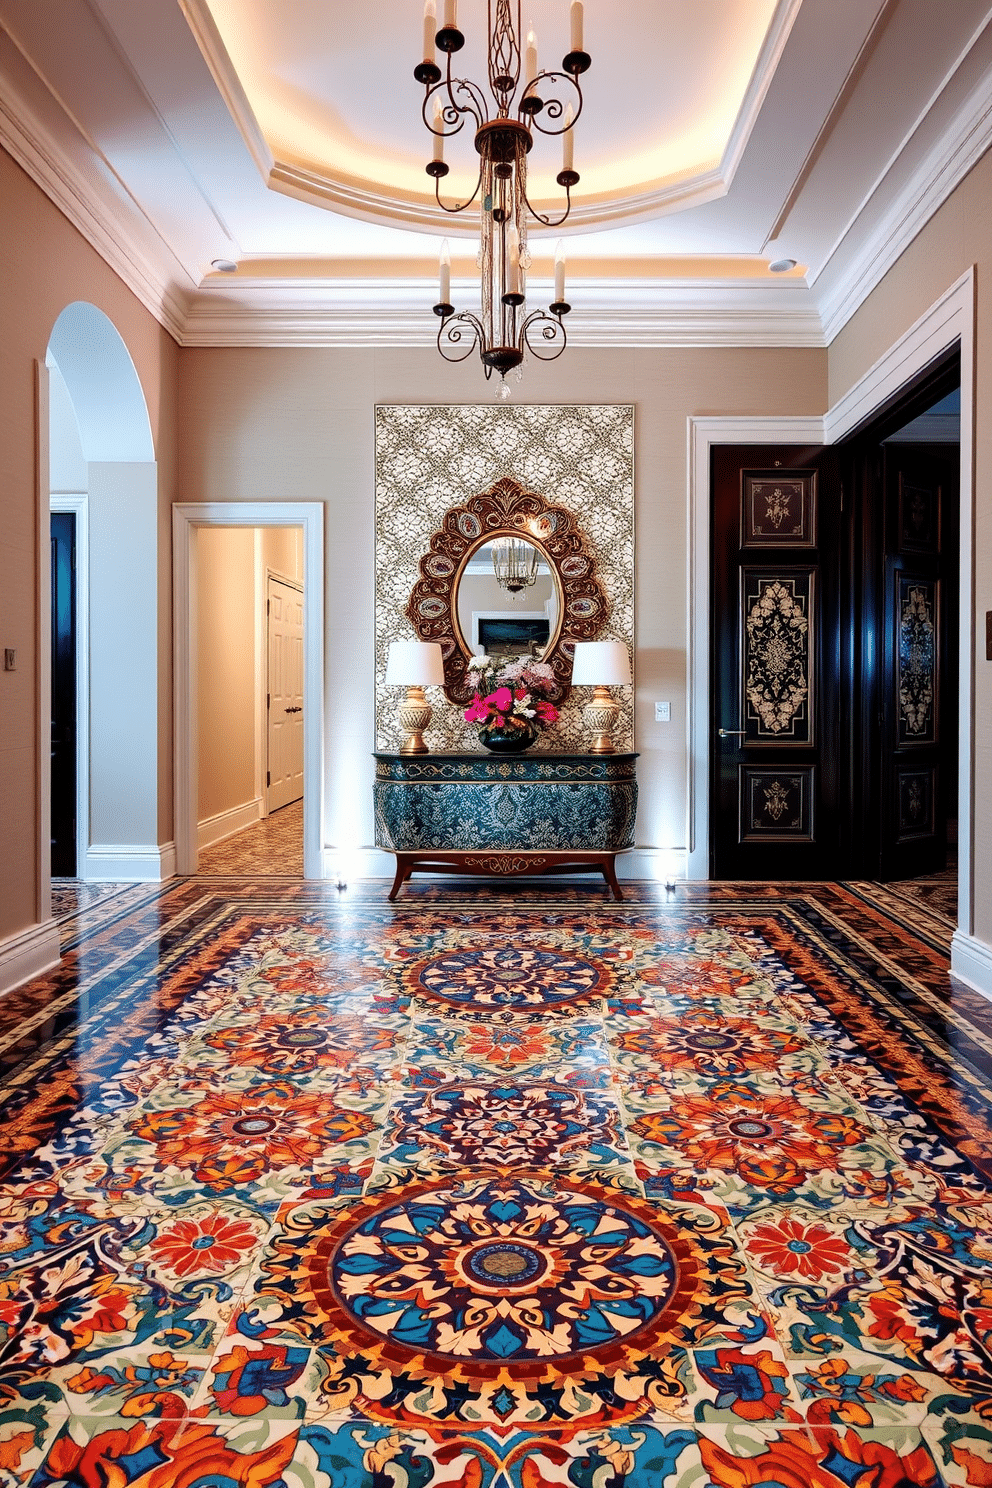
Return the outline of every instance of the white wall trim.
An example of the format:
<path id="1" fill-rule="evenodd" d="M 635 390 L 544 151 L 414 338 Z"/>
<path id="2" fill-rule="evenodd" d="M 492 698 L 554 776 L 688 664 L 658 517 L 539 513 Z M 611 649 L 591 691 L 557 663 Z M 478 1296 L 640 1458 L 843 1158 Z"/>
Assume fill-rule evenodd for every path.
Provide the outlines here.
<path id="1" fill-rule="evenodd" d="M 199 526 L 265 527 L 299 526 L 303 531 L 304 641 L 304 877 L 323 878 L 322 827 L 324 816 L 324 678 L 323 674 L 324 582 L 323 507 L 321 503 L 271 502 L 180 503 L 173 506 L 173 565 L 175 765 L 175 827 L 177 868 L 181 875 L 197 871 L 197 747 L 195 581 L 195 538 Z"/>
<path id="2" fill-rule="evenodd" d="M 0 143 L 153 316 L 180 343 L 186 312 L 185 298 L 172 279 L 170 266 L 154 264 L 138 245 L 135 234 L 124 220 L 119 203 L 116 212 L 107 204 L 98 188 L 99 163 L 87 140 L 86 147 L 93 157 L 91 167 L 82 171 L 45 127 L 9 74 L 0 90 Z M 133 212 L 145 215 L 116 175 L 113 184 Z"/>
<path id="3" fill-rule="evenodd" d="M 37 759 L 34 808 L 36 813 L 35 914 L 37 923 L 45 924 L 51 915 L 51 540 L 49 501 L 50 481 L 50 453 L 49 368 L 43 359 L 34 362 L 34 467 L 35 538 L 36 544 L 34 636 L 36 661 L 35 676 L 37 690 L 34 701 Z"/>
<path id="4" fill-rule="evenodd" d="M 89 730 L 89 556 L 88 495 L 84 494 L 51 493 L 50 512 L 72 513 L 75 517 L 76 682 L 76 872 L 78 877 L 84 877 L 85 860 L 89 842 L 89 783 L 90 761 Z"/>
<path id="5" fill-rule="evenodd" d="M 817 298 L 826 340 L 830 344 L 989 147 L 992 137 L 992 73 L 986 73 L 954 114 L 940 138 L 904 184 L 880 222 L 861 239 L 852 260 L 845 267 L 836 284 Z M 859 220 L 885 180 L 884 172 L 813 280 L 813 284 L 827 273 L 832 259 L 856 230 Z M 903 154 L 905 140 L 898 153 Z"/>
<path id="6" fill-rule="evenodd" d="M 963 933 L 959 930 L 953 935 L 951 951 L 951 973 L 992 1002 L 992 947 L 974 936 Z"/>
<path id="7" fill-rule="evenodd" d="M 264 802 L 261 797 L 257 797 L 198 821 L 197 826 L 197 845 L 198 851 L 208 847 L 229 837 L 258 821 L 264 815 Z"/>
<path id="8" fill-rule="evenodd" d="M 41 975 L 60 963 L 60 946 L 57 922 L 53 918 L 43 922 L 32 925 L 0 940 L 0 997 L 26 981 Z"/>
<path id="9" fill-rule="evenodd" d="M 88 880 L 119 882 L 154 882 L 163 881 L 175 876 L 175 843 L 160 844 L 93 844 L 87 848 L 81 876 Z"/>
<path id="10" fill-rule="evenodd" d="M 689 545 L 687 602 L 688 742 L 688 877 L 703 880 L 709 877 L 709 697 L 710 449 L 716 443 L 833 443 L 858 427 L 895 392 L 955 342 L 960 342 L 961 374 L 959 776 L 959 933 L 970 938 L 974 925 L 973 892 L 975 739 L 972 698 L 975 663 L 975 628 L 973 624 L 975 495 L 974 488 L 975 274 L 972 268 L 952 286 L 821 419 L 721 418 L 688 418 L 687 492 Z"/>

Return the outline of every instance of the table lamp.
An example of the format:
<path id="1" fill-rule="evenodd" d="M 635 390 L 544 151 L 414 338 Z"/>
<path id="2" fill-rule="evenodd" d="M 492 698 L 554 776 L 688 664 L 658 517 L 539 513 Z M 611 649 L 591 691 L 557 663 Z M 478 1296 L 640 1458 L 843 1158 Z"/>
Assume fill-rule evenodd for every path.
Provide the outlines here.
<path id="1" fill-rule="evenodd" d="M 423 688 L 429 685 L 443 686 L 445 681 L 441 646 L 435 642 L 405 641 L 391 641 L 389 647 L 385 683 L 390 686 L 406 686 L 407 696 L 397 707 L 397 716 L 400 727 L 405 736 L 400 752 L 404 754 L 417 754 L 429 752 L 422 735 L 431 722 L 432 709 L 425 696 Z"/>
<path id="2" fill-rule="evenodd" d="M 613 699 L 608 689 L 612 686 L 630 686 L 632 681 L 628 649 L 624 643 L 613 641 L 575 642 L 571 681 L 573 685 L 590 685 L 594 687 L 593 698 L 582 708 L 583 720 L 593 736 L 590 752 L 602 754 L 616 752 L 611 734 L 622 706 Z"/>

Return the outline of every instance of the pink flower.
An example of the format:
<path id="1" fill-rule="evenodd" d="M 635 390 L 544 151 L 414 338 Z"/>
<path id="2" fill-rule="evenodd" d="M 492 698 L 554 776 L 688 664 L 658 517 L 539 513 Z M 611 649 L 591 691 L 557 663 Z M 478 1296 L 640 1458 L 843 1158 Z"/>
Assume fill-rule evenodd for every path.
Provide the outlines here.
<path id="1" fill-rule="evenodd" d="M 542 721 L 548 724 L 554 724 L 558 719 L 559 715 L 558 711 L 551 703 L 544 701 L 538 701 L 535 706 L 538 715 Z"/>
<path id="2" fill-rule="evenodd" d="M 464 714 L 465 720 L 471 723 L 483 722 L 489 717 L 489 709 L 480 697 L 476 694 L 472 702 L 468 708 L 464 710 Z"/>
<path id="3" fill-rule="evenodd" d="M 484 701 L 500 712 L 507 713 L 513 708 L 513 698 L 510 689 L 504 685 L 488 696 Z"/>

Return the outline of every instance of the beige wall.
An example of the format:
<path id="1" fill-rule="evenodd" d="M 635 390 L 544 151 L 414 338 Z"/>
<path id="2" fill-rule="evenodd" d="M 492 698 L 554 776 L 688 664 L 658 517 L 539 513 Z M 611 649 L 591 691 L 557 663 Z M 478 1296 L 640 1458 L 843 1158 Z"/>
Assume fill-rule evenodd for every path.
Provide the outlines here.
<path id="1" fill-rule="evenodd" d="M 3 272 L 0 276 L 0 324 L 4 341 L 0 358 L 0 490 L 4 507 L 0 533 L 0 645 L 17 648 L 18 671 L 0 674 L 0 767 L 4 784 L 0 796 L 0 939 L 36 922 L 39 839 L 37 796 L 41 742 L 38 735 L 38 644 L 39 506 L 36 443 L 35 362 L 44 363 L 50 332 L 62 308 L 76 300 L 86 300 L 102 309 L 116 325 L 134 361 L 146 397 L 159 466 L 158 543 L 159 573 L 158 675 L 156 681 L 160 720 L 169 718 L 171 694 L 170 563 L 170 505 L 175 496 L 174 432 L 179 348 L 41 191 L 4 152 L 0 151 L 0 240 L 3 244 Z M 172 839 L 171 730 L 164 725 L 159 736 L 157 821 L 160 842 Z"/>
<path id="2" fill-rule="evenodd" d="M 267 572 L 303 582 L 302 528 L 270 528 L 201 527 L 196 534 L 196 606 L 198 745 L 198 823 L 264 798 L 265 740 L 265 613 Z"/>
<path id="3" fill-rule="evenodd" d="M 198 818 L 199 822 L 256 799 L 256 542 L 253 528 L 199 528 L 196 539 L 198 754 Z"/>
<path id="4" fill-rule="evenodd" d="M 186 501 L 324 501 L 326 513 L 326 717 L 327 755 L 325 844 L 348 847 L 372 842 L 371 788 L 373 635 L 372 630 L 374 443 L 373 410 L 376 403 L 488 401 L 494 394 L 476 365 L 447 366 L 433 348 L 400 350 L 184 349 L 181 354 L 180 486 Z M 641 751 L 639 841 L 645 846 L 684 847 L 686 811 L 686 421 L 688 414 L 820 414 L 826 409 L 826 352 L 813 349 L 672 350 L 571 348 L 554 366 L 530 365 L 512 394 L 522 402 L 632 403 L 636 406 L 637 748 Z M 672 723 L 654 723 L 653 701 L 671 699 Z"/>
<path id="5" fill-rule="evenodd" d="M 977 309 L 975 383 L 975 491 L 974 552 L 976 656 L 974 686 L 975 765 L 973 822 L 974 844 L 973 898 L 976 936 L 992 944 L 992 832 L 988 831 L 992 808 L 992 663 L 984 658 L 985 613 L 992 608 L 992 295 L 988 287 L 992 278 L 992 155 L 986 155 L 946 202 L 832 344 L 829 353 L 830 404 L 834 404 L 925 311 L 972 265 L 977 265 Z"/>

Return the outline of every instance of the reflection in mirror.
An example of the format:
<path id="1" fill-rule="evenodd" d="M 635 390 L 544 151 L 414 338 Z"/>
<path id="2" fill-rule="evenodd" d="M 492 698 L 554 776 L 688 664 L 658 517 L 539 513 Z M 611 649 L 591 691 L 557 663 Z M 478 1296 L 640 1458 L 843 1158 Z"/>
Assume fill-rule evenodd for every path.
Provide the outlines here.
<path id="1" fill-rule="evenodd" d="M 467 654 L 505 657 L 539 655 L 555 640 L 559 626 L 560 608 L 557 579 L 542 551 L 524 539 L 500 536 L 477 548 L 462 571 L 457 584 L 457 624 Z"/>

